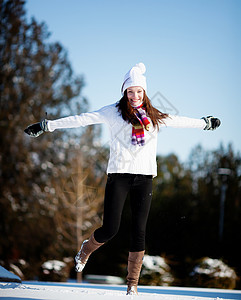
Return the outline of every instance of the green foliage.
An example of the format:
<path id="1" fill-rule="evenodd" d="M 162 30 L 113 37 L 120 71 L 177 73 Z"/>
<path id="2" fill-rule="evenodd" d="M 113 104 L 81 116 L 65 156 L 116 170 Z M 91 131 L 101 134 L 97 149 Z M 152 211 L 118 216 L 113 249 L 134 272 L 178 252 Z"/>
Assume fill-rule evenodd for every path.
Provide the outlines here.
<path id="1" fill-rule="evenodd" d="M 197 259 L 204 256 L 216 258 L 223 258 L 233 267 L 240 271 L 241 267 L 240 253 L 241 249 L 239 239 L 241 224 L 240 190 L 241 162 L 240 154 L 234 152 L 230 144 L 226 150 L 221 144 L 220 148 L 214 151 L 206 151 L 199 146 L 192 150 L 189 160 L 186 164 L 181 165 L 175 156 L 171 155 L 164 158 L 158 158 L 158 166 L 159 176 L 154 181 L 153 202 L 148 224 L 147 235 L 147 245 L 148 253 L 152 255 L 158 255 L 163 254 L 169 258 L 177 277 L 182 278 L 181 282 L 175 284 L 184 284 L 185 279 L 188 274 L 188 260 Z M 220 220 L 220 206 L 221 190 L 224 183 L 227 184 L 226 197 L 224 208 L 224 228 L 222 240 L 220 240 L 219 232 Z M 219 168 L 228 168 L 231 172 L 229 176 L 219 175 Z"/>
<path id="2" fill-rule="evenodd" d="M 165 157 L 158 157 L 158 175 L 153 181 L 153 200 L 147 226 L 146 241 L 146 254 L 163 256 L 171 267 L 171 272 L 175 278 L 173 284 L 179 286 L 191 286 L 190 273 L 192 269 L 193 262 L 202 257 L 221 258 L 239 274 L 241 269 L 241 261 L 240 254 L 241 250 L 239 241 L 241 216 L 240 178 L 241 174 L 240 154 L 234 152 L 230 144 L 226 149 L 222 146 L 214 151 L 206 151 L 199 146 L 193 149 L 187 163 L 181 164 L 176 155 L 171 154 Z M 131 215 L 129 199 L 127 199 L 122 216 L 121 226 L 119 232 L 111 241 L 94 253 L 84 271 L 85 273 L 106 274 L 126 276 L 126 268 L 129 246 Z M 217 173 L 219 168 L 231 168 L 231 173 L 227 180 L 228 187 L 226 193 L 224 221 L 224 231 L 222 243 L 219 239 L 220 200 L 223 177 Z M 153 279 L 149 278 L 151 283 Z"/>

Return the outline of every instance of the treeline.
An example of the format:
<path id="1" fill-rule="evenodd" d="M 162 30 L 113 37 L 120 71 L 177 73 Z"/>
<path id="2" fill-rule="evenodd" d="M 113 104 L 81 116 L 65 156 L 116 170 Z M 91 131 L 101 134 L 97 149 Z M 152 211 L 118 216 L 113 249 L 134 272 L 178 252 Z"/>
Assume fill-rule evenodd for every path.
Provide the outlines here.
<path id="1" fill-rule="evenodd" d="M 60 43 L 52 43 L 48 41 L 49 33 L 45 24 L 40 24 L 34 19 L 28 22 L 24 8 L 24 1 L 0 1 L 0 135 L 0 261 L 6 265 L 24 258 L 29 265 L 26 279 L 32 279 L 38 275 L 40 264 L 49 259 L 62 259 L 69 256 L 73 257 L 82 242 L 102 221 L 104 187 L 106 178 L 105 171 L 108 154 L 108 149 L 101 147 L 99 141 L 100 127 L 90 126 L 84 129 L 61 131 L 43 135 L 36 139 L 26 136 L 23 131 L 26 126 L 42 119 L 48 111 L 48 119 L 55 119 L 64 115 L 77 114 L 88 110 L 88 102 L 81 94 L 84 83 L 84 78 L 73 73 L 66 51 Z M 162 255 L 174 266 L 179 278 L 185 277 L 189 261 L 205 256 L 222 258 L 240 274 L 241 264 L 240 228 L 241 230 L 240 185 L 241 167 L 240 154 L 235 152 L 230 144 L 213 151 L 206 151 L 199 146 L 193 149 L 187 162 L 183 165 L 174 154 L 158 158 L 158 177 L 153 180 L 153 200 L 148 223 L 146 245 L 147 253 L 151 255 Z M 129 246 L 130 207 L 127 199 L 119 233 L 111 242 L 106 244 L 92 257 L 85 269 L 85 273 L 121 275 L 126 276 L 125 271 Z M 220 236 L 220 200 L 225 193 L 223 230 Z M 221 169 L 230 170 L 227 176 L 219 174 Z"/>
<path id="2" fill-rule="evenodd" d="M 153 200 L 147 226 L 146 243 L 146 254 L 151 255 L 163 256 L 171 267 L 177 279 L 175 285 L 185 285 L 185 280 L 196 261 L 203 257 L 219 258 L 233 268 L 240 276 L 241 266 L 241 251 L 240 240 L 241 218 L 241 189 L 240 185 L 241 173 L 241 158 L 240 153 L 235 153 L 231 145 L 225 147 L 221 145 L 218 149 L 213 151 L 207 151 L 200 146 L 196 146 L 191 152 L 189 158 L 186 163 L 181 163 L 176 155 L 157 156 L 158 168 L 158 175 L 153 181 Z M 122 218 L 120 231 L 114 239 L 98 250 L 98 254 L 94 254 L 84 272 L 93 274 L 95 272 L 116 275 L 121 274 L 124 278 L 126 271 L 126 263 L 129 246 L 129 237 L 131 217 L 130 205 L 127 199 Z M 223 209 L 222 211 L 221 200 L 225 195 Z M 224 213 L 223 223 L 220 217 Z M 220 233 L 220 226 L 224 227 Z"/>

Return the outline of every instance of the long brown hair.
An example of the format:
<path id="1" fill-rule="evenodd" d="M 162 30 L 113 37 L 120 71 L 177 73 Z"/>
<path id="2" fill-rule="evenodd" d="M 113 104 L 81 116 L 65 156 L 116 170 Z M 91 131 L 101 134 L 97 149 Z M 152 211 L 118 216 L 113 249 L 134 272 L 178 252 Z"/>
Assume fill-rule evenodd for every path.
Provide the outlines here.
<path id="1" fill-rule="evenodd" d="M 135 114 L 135 110 L 131 105 L 129 102 L 127 95 L 127 91 L 126 89 L 123 96 L 119 101 L 116 106 L 121 115 L 123 119 L 124 120 L 133 125 L 135 125 L 139 124 L 139 120 L 137 118 Z M 153 126 L 159 130 L 159 125 L 160 123 L 164 123 L 163 119 L 167 118 L 168 114 L 160 112 L 159 110 L 152 106 L 150 99 L 149 99 L 144 90 L 143 103 L 143 108 L 145 108 L 148 117 L 151 119 Z"/>

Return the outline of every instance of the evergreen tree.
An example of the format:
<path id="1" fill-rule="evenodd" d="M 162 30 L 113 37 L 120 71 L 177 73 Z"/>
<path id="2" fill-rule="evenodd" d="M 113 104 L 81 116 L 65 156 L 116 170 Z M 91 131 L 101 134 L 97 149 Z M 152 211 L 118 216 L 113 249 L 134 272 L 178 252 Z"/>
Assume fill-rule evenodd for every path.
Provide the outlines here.
<path id="1" fill-rule="evenodd" d="M 195 210 L 192 218 L 193 230 L 195 227 L 196 237 L 193 233 L 195 247 L 193 252 L 200 255 L 207 255 L 226 259 L 231 265 L 241 270 L 241 263 L 240 254 L 241 248 L 239 240 L 241 224 L 241 190 L 240 186 L 241 176 L 241 160 L 240 153 L 234 151 L 232 145 L 228 145 L 226 149 L 222 144 L 219 149 L 212 151 L 205 151 L 201 146 L 197 146 L 192 152 L 190 157 L 189 164 L 193 180 L 193 191 L 195 202 Z M 224 197 L 223 209 L 222 210 L 221 201 L 222 197 Z M 220 226 L 224 227 L 220 237 Z M 223 221 L 221 225 L 221 214 L 223 214 Z M 223 170 L 228 173 L 223 175 Z"/>

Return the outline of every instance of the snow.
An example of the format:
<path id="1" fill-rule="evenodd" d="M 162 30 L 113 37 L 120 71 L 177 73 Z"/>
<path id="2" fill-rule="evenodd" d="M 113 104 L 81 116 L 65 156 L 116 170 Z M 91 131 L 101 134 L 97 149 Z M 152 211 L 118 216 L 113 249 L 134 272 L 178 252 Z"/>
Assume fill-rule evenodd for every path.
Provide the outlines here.
<path id="1" fill-rule="evenodd" d="M 163 270 L 161 269 L 169 269 L 169 267 L 165 262 L 163 258 L 159 256 L 150 256 L 146 255 L 144 256 L 143 267 L 145 267 L 147 269 L 153 270 L 159 272 Z"/>
<path id="2" fill-rule="evenodd" d="M 123 284 L 125 283 L 123 279 L 120 277 L 115 276 L 97 275 L 90 275 L 90 274 L 85 276 L 85 280 L 89 283 L 107 284 Z"/>
<path id="3" fill-rule="evenodd" d="M 42 265 L 43 270 L 44 269 L 58 271 L 59 271 L 66 266 L 66 263 L 56 260 L 50 260 L 46 262 Z"/>
<path id="4" fill-rule="evenodd" d="M 192 275 L 195 275 L 195 273 L 202 274 L 211 275 L 214 277 L 221 277 L 236 278 L 236 275 L 233 269 L 230 268 L 225 264 L 221 261 L 217 259 L 205 258 L 200 264 L 195 267 L 192 273 Z"/>
<path id="5" fill-rule="evenodd" d="M 155 278 L 159 277 L 159 280 L 156 281 L 156 284 L 160 284 L 164 285 L 169 286 L 173 283 L 174 279 L 172 275 L 171 276 L 170 268 L 168 264 L 166 264 L 165 259 L 159 256 L 153 256 L 145 255 L 144 258 L 143 265 L 141 273 L 142 278 L 151 278 L 155 277 Z"/>
<path id="6" fill-rule="evenodd" d="M 34 282 L 12 283 L 0 283 L 0 299 L 9 299 L 13 300 L 20 299 L 35 299 L 42 300 L 47 299 L 52 300 L 64 300 L 68 299 L 75 300 L 106 300 L 116 298 L 116 300 L 136 299 L 141 300 L 206 300 L 237 299 L 241 299 L 241 291 L 233 290 L 208 289 L 192 288 L 162 287 L 139 286 L 139 295 L 137 299 L 136 296 L 126 296 L 126 286 L 122 285 L 98 285 L 94 284 L 62 283 Z"/>
<path id="7" fill-rule="evenodd" d="M 115 298 L 118 300 L 135 299 L 137 296 L 126 296 L 126 285 L 117 285 L 73 283 L 37 282 L 26 281 L 22 283 L 12 282 L 20 278 L 0 266 L 0 300 L 5 299 L 17 300 L 27 299 L 31 300 L 35 299 L 40 300 L 64 300 L 68 299 L 75 300 L 106 300 Z M 138 300 L 210 300 L 233 299 L 237 299 L 241 300 L 241 291 L 235 290 L 214 289 L 194 288 L 165 287 L 147 286 L 139 286 L 138 289 L 139 293 Z M 60 267 L 59 263 L 55 261 L 52 261 L 47 265 L 51 267 L 55 266 Z M 164 261 L 158 261 L 158 266 L 163 265 Z M 150 266 L 156 260 L 147 262 Z"/>

